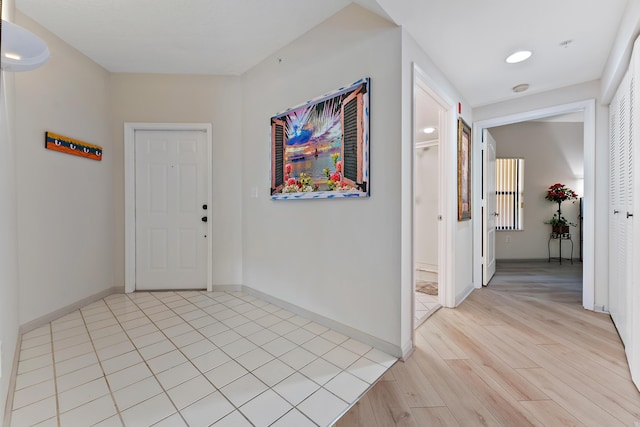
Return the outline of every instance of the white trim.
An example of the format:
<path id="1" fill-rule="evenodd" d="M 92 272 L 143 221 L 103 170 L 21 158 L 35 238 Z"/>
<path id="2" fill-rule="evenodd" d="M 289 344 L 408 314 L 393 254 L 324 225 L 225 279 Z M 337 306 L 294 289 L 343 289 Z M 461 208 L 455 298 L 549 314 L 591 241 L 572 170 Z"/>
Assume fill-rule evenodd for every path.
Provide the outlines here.
<path id="1" fill-rule="evenodd" d="M 583 308 L 590 310 L 594 310 L 595 294 L 595 131 L 595 99 L 589 99 L 570 103 L 475 122 L 473 126 L 473 139 L 477 141 L 482 139 L 482 129 L 533 120 L 556 115 L 574 112 L 583 111 L 584 115 L 584 213 L 583 272 Z M 474 277 L 482 277 L 482 264 L 480 243 L 481 239 L 477 238 L 474 247 Z M 474 237 L 481 236 L 482 228 L 487 227 L 482 221 L 476 221 L 474 225 Z M 479 289 L 482 285 L 482 280 L 475 282 L 475 287 Z M 480 149 L 479 144 L 475 144 L 476 150 Z M 481 179 L 475 174 L 474 178 Z"/>
<path id="2" fill-rule="evenodd" d="M 161 131 L 173 130 L 201 131 L 205 132 L 208 162 L 207 166 L 208 184 L 207 202 L 211 218 L 213 209 L 212 184 L 212 125 L 208 123 L 124 123 L 125 207 L 125 293 L 135 292 L 135 255 L 136 251 L 135 242 L 135 148 L 135 130 L 157 130 Z M 213 246 L 212 219 L 207 224 L 207 291 L 212 291 L 213 283 Z"/>

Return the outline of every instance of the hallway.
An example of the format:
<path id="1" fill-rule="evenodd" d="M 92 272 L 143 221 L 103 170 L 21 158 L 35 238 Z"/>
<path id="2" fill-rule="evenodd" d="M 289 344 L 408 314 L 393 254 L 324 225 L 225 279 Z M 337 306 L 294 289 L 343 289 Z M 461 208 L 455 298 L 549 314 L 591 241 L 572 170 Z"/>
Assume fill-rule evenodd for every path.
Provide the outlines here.
<path id="1" fill-rule="evenodd" d="M 457 309 L 441 309 L 416 331 L 416 350 L 405 363 L 397 363 L 381 379 L 336 425 L 341 427 L 362 426 L 539 426 L 581 425 L 602 426 L 631 426 L 640 421 L 640 394 L 631 381 L 623 347 L 608 315 L 586 311 L 581 306 L 581 264 L 563 265 L 545 262 L 501 264 L 489 287 L 474 291 Z"/>

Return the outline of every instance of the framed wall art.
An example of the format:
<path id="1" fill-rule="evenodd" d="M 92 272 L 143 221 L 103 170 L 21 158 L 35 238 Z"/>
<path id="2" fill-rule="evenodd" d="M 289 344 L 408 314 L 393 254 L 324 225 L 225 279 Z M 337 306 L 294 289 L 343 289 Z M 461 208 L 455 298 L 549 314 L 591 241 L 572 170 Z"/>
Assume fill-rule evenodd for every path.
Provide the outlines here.
<path id="1" fill-rule="evenodd" d="M 368 197 L 370 192 L 369 181 L 369 106 L 370 78 L 364 78 L 350 85 L 336 90 L 271 117 L 271 183 L 270 190 L 272 199 L 305 199 L 359 197 Z"/>
<path id="2" fill-rule="evenodd" d="M 460 118 L 458 118 L 458 174 L 457 178 L 458 200 L 458 221 L 471 220 L 471 190 L 472 186 L 471 175 L 471 128 Z"/>

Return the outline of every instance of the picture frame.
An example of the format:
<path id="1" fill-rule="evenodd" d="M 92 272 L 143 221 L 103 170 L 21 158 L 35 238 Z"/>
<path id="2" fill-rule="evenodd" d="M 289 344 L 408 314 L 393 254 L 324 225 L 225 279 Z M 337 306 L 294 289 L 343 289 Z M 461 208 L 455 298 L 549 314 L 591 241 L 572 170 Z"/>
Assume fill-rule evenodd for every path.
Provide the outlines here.
<path id="1" fill-rule="evenodd" d="M 472 186 L 471 171 L 471 151 L 472 147 L 471 130 L 470 126 L 464 122 L 463 118 L 458 118 L 458 152 L 457 150 L 458 162 L 457 187 L 458 193 L 458 221 L 465 221 L 471 219 L 471 206 L 472 202 L 471 193 Z"/>
<path id="2" fill-rule="evenodd" d="M 102 146 L 92 144 L 51 132 L 45 132 L 45 148 L 51 150 L 86 158 L 98 161 L 102 160 L 103 149 Z"/>
<path id="3" fill-rule="evenodd" d="M 369 122 L 370 110 L 369 106 L 370 78 L 363 78 L 349 85 L 330 92 L 271 117 L 271 176 L 270 195 L 273 200 L 304 199 L 349 198 L 368 197 L 370 192 L 369 179 Z"/>

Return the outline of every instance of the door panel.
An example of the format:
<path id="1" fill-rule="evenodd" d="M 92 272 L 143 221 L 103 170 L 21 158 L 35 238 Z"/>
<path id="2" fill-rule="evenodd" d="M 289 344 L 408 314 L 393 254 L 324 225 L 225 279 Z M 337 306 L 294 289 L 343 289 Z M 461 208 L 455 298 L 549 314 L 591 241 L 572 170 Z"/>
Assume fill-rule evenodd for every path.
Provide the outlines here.
<path id="1" fill-rule="evenodd" d="M 193 289 L 205 289 L 207 273 L 207 223 L 201 219 L 209 214 L 202 206 L 207 204 L 208 184 L 208 160 L 205 133 L 200 131 L 152 131 L 142 130 L 135 133 L 135 192 L 136 228 L 136 290 Z"/>
<path id="2" fill-rule="evenodd" d="M 485 276 L 482 284 L 487 285 L 495 273 L 496 266 L 495 253 L 496 225 L 497 206 L 496 205 L 496 141 L 485 128 L 483 131 L 483 138 L 485 145 L 486 167 L 484 171 L 485 177 L 485 195 L 486 199 L 485 208 L 486 217 L 485 244 Z"/>

